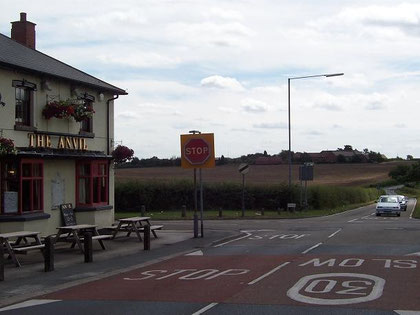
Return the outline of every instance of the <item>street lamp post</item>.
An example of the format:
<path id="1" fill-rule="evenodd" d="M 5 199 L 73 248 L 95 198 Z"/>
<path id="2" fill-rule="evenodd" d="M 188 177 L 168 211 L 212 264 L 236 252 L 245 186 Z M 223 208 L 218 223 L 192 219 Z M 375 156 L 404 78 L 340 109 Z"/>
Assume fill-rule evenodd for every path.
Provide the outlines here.
<path id="1" fill-rule="evenodd" d="M 345 74 L 343 73 L 334 73 L 332 74 L 323 74 L 304 76 L 294 77 L 288 78 L 288 140 L 289 144 L 288 151 L 288 162 L 289 170 L 288 183 L 289 191 L 291 191 L 292 181 L 292 163 L 291 142 L 291 119 L 290 98 L 290 86 L 291 80 L 304 79 L 308 78 L 321 77 L 328 77 L 341 76 Z"/>

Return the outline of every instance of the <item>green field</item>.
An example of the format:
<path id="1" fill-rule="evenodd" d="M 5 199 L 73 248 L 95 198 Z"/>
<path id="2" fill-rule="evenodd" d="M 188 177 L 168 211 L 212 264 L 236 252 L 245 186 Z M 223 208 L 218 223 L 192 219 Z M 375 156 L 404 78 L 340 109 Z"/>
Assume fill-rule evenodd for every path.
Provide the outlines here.
<path id="1" fill-rule="evenodd" d="M 389 180 L 388 174 L 391 169 L 398 165 L 409 165 L 413 162 L 405 161 L 393 161 L 382 163 L 340 164 L 316 164 L 314 167 L 314 180 L 307 183 L 311 185 L 366 186 Z M 176 167 L 151 167 L 149 168 L 138 168 L 116 169 L 115 172 L 116 183 L 130 181 L 160 181 L 164 182 L 174 180 L 193 180 L 193 170 Z M 246 177 L 246 184 L 261 185 L 284 183 L 288 181 L 288 165 L 250 165 L 250 170 Z M 242 183 L 242 175 L 237 171 L 238 165 L 231 164 L 214 167 L 210 169 L 203 169 L 203 181 L 207 183 L 221 183 L 225 182 L 236 183 Z M 298 182 L 299 165 L 293 165 L 292 176 L 294 182 Z"/>

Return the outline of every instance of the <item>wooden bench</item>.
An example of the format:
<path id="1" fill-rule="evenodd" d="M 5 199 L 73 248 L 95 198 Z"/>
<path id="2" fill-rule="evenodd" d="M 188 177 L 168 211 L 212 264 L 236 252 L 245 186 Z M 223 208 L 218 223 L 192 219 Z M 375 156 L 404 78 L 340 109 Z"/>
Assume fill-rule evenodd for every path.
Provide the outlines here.
<path id="1" fill-rule="evenodd" d="M 163 225 L 152 225 L 151 224 L 150 229 L 153 234 L 155 238 L 158 238 L 156 233 L 153 231 L 157 230 L 161 230 L 163 227 Z M 126 225 L 122 225 L 119 229 L 119 231 L 130 232 L 131 232 L 131 230 L 128 224 L 124 224 Z M 115 225 L 116 226 L 112 226 L 104 227 L 104 229 L 113 230 L 113 231 L 117 230 L 118 227 Z M 137 228 L 138 230 L 139 231 L 144 233 L 144 226 L 142 226 Z M 113 236 L 111 235 L 110 235 L 111 237 Z"/>
<path id="2" fill-rule="evenodd" d="M 41 250 L 45 248 L 45 244 L 39 244 L 35 245 L 31 245 L 20 247 L 13 247 L 13 250 L 14 252 L 25 253 L 28 251 L 35 250 Z"/>
<path id="3" fill-rule="evenodd" d="M 92 238 L 92 240 L 98 240 L 111 239 L 112 237 L 112 235 L 93 235 Z M 79 237 L 79 238 L 82 242 L 84 239 L 84 237 Z"/>

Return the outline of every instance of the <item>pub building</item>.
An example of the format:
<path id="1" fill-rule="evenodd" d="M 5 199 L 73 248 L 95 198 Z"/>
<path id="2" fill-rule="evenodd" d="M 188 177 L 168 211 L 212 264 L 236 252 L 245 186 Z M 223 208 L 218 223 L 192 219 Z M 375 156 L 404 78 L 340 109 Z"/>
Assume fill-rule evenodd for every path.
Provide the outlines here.
<path id="1" fill-rule="evenodd" d="M 77 222 L 102 226 L 110 225 L 114 219 L 114 179 L 112 154 L 114 139 L 114 101 L 121 95 L 127 95 L 126 91 L 87 74 L 36 50 L 35 24 L 26 20 L 26 13 L 21 13 L 19 21 L 12 22 L 11 37 L 0 34 L 0 207 L 0 233 L 19 231 L 39 231 L 43 235 L 53 234 L 63 224 L 59 204 L 69 203 L 73 205 Z"/>

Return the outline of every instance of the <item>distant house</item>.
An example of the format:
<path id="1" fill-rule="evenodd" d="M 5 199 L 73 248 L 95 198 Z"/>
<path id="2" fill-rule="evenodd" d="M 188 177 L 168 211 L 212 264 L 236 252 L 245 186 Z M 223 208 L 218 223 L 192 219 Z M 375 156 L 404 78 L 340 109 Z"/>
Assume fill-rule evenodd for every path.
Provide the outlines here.
<path id="1" fill-rule="evenodd" d="M 312 152 L 314 153 L 310 153 L 304 152 L 305 153 L 298 152 L 294 154 L 293 158 L 294 162 L 301 163 L 308 162 L 312 162 L 320 164 L 323 163 L 330 163 L 351 162 L 355 162 L 364 163 L 368 162 L 368 158 L 366 154 L 357 150 L 325 150 L 318 153 Z"/>
<path id="2" fill-rule="evenodd" d="M 284 164 L 284 162 L 280 156 L 273 156 L 271 157 L 260 157 L 256 158 L 255 163 L 255 165 L 275 165 Z"/>

